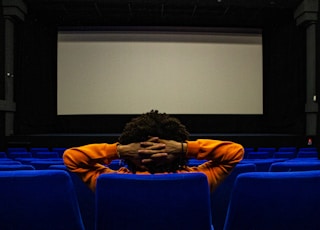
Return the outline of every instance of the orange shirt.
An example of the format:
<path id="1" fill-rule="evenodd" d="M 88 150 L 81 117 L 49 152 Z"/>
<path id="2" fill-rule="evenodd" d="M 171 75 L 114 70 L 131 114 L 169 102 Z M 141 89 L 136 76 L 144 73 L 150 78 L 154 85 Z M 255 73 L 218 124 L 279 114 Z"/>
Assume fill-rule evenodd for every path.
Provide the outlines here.
<path id="1" fill-rule="evenodd" d="M 244 153 L 243 147 L 239 144 L 233 142 L 205 139 L 199 139 L 195 141 L 187 141 L 187 157 L 202 160 L 204 159 L 208 161 L 196 167 L 186 167 L 185 169 L 177 171 L 177 173 L 196 172 L 202 172 L 207 176 L 210 189 L 212 191 L 225 179 L 236 165 L 236 164 L 242 160 Z M 97 143 L 71 148 L 66 150 L 63 155 L 64 163 L 71 172 L 78 174 L 85 184 L 87 184 L 94 192 L 96 185 L 96 181 L 99 176 L 104 173 L 132 173 L 128 168 L 123 167 L 118 170 L 113 170 L 104 165 L 106 165 L 118 158 L 117 149 L 117 143 L 110 144 L 106 143 Z M 138 172 L 135 174 L 148 174 L 148 172 Z"/>

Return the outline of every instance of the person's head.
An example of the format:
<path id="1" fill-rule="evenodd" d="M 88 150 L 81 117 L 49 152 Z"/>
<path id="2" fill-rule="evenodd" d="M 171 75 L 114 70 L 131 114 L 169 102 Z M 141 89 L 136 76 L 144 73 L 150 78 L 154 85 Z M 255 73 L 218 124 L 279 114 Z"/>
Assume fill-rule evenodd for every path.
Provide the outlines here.
<path id="1" fill-rule="evenodd" d="M 176 118 L 169 115 L 165 113 L 160 113 L 156 110 L 152 110 L 149 112 L 141 115 L 133 119 L 125 125 L 125 127 L 122 133 L 119 138 L 119 144 L 128 144 L 136 142 L 140 142 L 148 140 L 151 137 L 159 137 L 160 139 L 173 140 L 180 142 L 183 142 L 189 139 L 189 133 L 184 125 Z M 178 160 L 169 165 L 159 168 L 150 166 L 149 171 L 153 173 L 157 172 L 168 171 L 175 171 L 182 167 L 186 164 L 186 159 L 178 159 Z M 129 168 L 133 171 L 137 170 L 136 166 L 131 162 L 127 162 Z"/>

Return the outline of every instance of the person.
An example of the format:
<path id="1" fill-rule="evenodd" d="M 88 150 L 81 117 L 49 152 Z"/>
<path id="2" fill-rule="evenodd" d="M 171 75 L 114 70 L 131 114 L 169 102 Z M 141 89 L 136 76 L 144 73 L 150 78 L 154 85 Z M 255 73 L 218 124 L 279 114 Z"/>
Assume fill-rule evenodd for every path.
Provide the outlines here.
<path id="1" fill-rule="evenodd" d="M 95 143 L 67 149 L 62 156 L 65 164 L 70 171 L 79 175 L 83 182 L 94 192 L 98 176 L 105 173 L 127 173 L 146 174 L 199 172 L 203 173 L 207 176 L 210 189 L 212 191 L 228 176 L 237 163 L 242 160 L 244 153 L 244 149 L 240 144 L 229 141 L 206 139 L 189 140 L 189 133 L 184 125 L 176 118 L 164 113 L 160 113 L 156 110 L 152 110 L 133 119 L 125 125 L 124 129 L 117 142 L 113 143 Z M 117 159 L 121 159 L 125 161 L 127 165 L 116 170 L 109 168 L 108 164 Z M 188 166 L 188 160 L 193 158 L 200 160 L 206 160 L 206 162 L 195 167 Z"/>

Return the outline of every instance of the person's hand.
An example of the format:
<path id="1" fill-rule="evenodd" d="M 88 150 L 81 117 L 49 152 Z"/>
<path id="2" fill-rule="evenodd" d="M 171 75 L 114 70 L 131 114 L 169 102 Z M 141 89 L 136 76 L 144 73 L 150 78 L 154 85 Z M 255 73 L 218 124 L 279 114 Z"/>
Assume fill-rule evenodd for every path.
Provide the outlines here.
<path id="1" fill-rule="evenodd" d="M 172 140 L 168 140 L 160 139 L 155 137 L 152 139 L 141 143 L 142 146 L 148 146 L 147 148 L 141 149 L 137 152 L 139 152 L 142 157 L 143 155 L 142 163 L 146 166 L 153 164 L 152 165 L 160 166 L 163 165 L 167 165 L 171 163 L 178 158 L 184 157 L 186 151 L 187 145 L 188 144 L 179 142 Z M 153 146 L 158 144 L 163 144 L 163 148 L 158 149 L 156 148 L 152 148 Z M 154 143 L 154 144 L 150 143 L 150 141 Z"/>
<path id="2" fill-rule="evenodd" d="M 165 145 L 166 144 L 161 143 L 158 141 L 159 139 L 155 137 L 151 137 L 151 138 L 144 142 L 138 143 L 132 143 L 125 145 L 118 145 L 117 149 L 121 159 L 128 160 L 133 163 L 137 166 L 145 170 L 147 170 L 147 169 L 144 165 L 145 161 L 148 161 L 152 156 L 152 159 L 158 159 L 162 158 L 167 157 L 167 153 L 164 151 Z"/>

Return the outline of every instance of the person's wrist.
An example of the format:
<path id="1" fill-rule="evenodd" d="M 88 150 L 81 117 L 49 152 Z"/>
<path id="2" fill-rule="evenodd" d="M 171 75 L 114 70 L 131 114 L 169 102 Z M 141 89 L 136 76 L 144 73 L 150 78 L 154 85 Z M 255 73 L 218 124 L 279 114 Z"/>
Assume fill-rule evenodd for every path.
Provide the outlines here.
<path id="1" fill-rule="evenodd" d="M 186 156 L 187 152 L 187 143 L 185 142 L 181 142 L 181 154 L 184 156 Z"/>
<path id="2" fill-rule="evenodd" d="M 122 145 L 118 144 L 116 149 L 117 151 L 117 155 L 119 159 L 121 159 L 121 155 Z"/>

